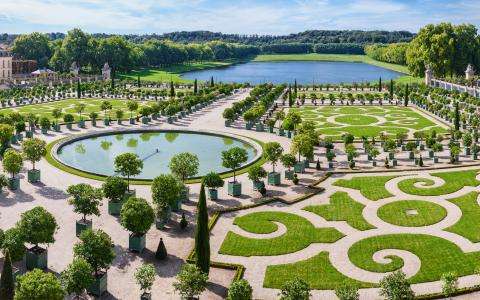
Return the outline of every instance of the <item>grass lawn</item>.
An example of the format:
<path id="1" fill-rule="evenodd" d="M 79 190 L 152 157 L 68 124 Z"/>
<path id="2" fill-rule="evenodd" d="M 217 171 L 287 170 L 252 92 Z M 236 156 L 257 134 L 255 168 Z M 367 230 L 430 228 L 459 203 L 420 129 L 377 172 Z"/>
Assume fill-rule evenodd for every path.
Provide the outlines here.
<path id="1" fill-rule="evenodd" d="M 288 213 L 270 211 L 268 212 L 257 212 L 235 218 L 234 223 L 244 230 L 252 233 L 261 234 L 268 234 L 276 231 L 278 226 L 274 222 L 282 223 L 286 227 L 287 232 L 279 237 L 264 239 L 248 238 L 237 234 L 233 232 L 229 232 L 222 244 L 219 253 L 222 254 L 240 256 L 270 256 L 291 253 L 304 249 L 312 243 L 333 243 L 344 235 L 334 228 L 316 228 L 306 219 L 297 215 Z"/>
<path id="2" fill-rule="evenodd" d="M 403 200 L 399 201 L 393 202 L 380 207 L 377 212 L 378 216 L 384 221 L 398 226 L 413 227 L 417 227 L 431 225 L 439 222 L 445 218 L 447 214 L 447 212 L 445 208 L 437 204 L 428 201 L 412 200 Z"/>
<path id="3" fill-rule="evenodd" d="M 419 130 L 428 132 L 435 129 L 439 133 L 444 133 L 448 130 L 408 107 L 382 106 L 367 106 L 350 106 L 346 107 L 328 106 L 290 108 L 299 112 L 303 120 L 313 121 L 321 134 L 325 137 L 330 137 L 336 140 L 340 140 L 342 135 L 345 133 L 353 134 L 358 140 L 361 136 L 378 137 L 382 131 L 389 135 L 394 135 L 398 133 L 408 133 L 410 130 L 419 131 Z M 327 121 L 328 117 L 333 117 L 333 121 Z"/>
<path id="4" fill-rule="evenodd" d="M 377 61 L 365 55 L 336 54 L 323 54 L 312 53 L 308 54 L 284 54 L 262 55 L 258 55 L 253 61 L 330 61 L 353 62 L 365 63 L 381 67 L 402 73 L 409 74 L 408 68 L 406 66 L 400 65 Z M 414 77 L 409 75 L 405 75 L 400 77 L 395 80 L 396 82 L 409 83 L 418 83 L 423 81 L 423 78 Z"/>
<path id="5" fill-rule="evenodd" d="M 319 290 L 332 289 L 344 285 L 355 286 L 359 288 L 364 288 L 373 287 L 374 285 L 370 283 L 362 282 L 355 280 L 344 275 L 332 266 L 328 257 L 328 252 L 321 252 L 313 257 L 306 260 L 288 264 L 268 266 L 265 273 L 264 287 L 281 289 L 284 283 L 297 277 L 307 282 L 310 286 L 310 288 Z"/>
<path id="6" fill-rule="evenodd" d="M 312 205 L 303 209 L 319 215 L 328 221 L 346 221 L 351 226 L 359 230 L 366 230 L 376 228 L 371 225 L 363 218 L 362 213 L 364 205 L 354 200 L 345 192 L 337 192 L 330 196 L 330 203 L 323 205 Z"/>
<path id="7" fill-rule="evenodd" d="M 168 82 L 172 81 L 175 83 L 189 83 L 193 82 L 192 80 L 184 79 L 179 75 L 186 72 L 206 69 L 222 67 L 230 65 L 238 61 L 230 60 L 232 61 L 219 61 L 199 62 L 187 64 L 174 65 L 172 66 L 162 68 L 142 69 L 144 70 L 133 71 L 126 74 L 119 74 L 120 77 L 129 79 L 136 80 L 139 75 L 141 80 L 149 81 L 164 82 Z"/>
<path id="8" fill-rule="evenodd" d="M 438 187 L 428 188 L 434 184 L 432 180 L 424 178 L 419 178 L 407 179 L 399 182 L 398 186 L 400 190 L 408 194 L 424 196 L 433 196 L 444 195 L 456 192 L 466 186 L 476 186 L 480 184 L 480 181 L 476 180 L 476 177 L 479 170 L 467 170 L 463 171 L 459 171 L 436 173 L 432 173 L 431 175 L 442 179 L 446 182 Z M 414 184 L 419 182 L 423 183 L 423 187 L 415 187 Z"/>
<path id="9" fill-rule="evenodd" d="M 88 114 L 91 112 L 96 112 L 99 114 L 99 118 L 103 118 L 103 112 L 100 108 L 102 102 L 106 100 L 110 102 L 113 108 L 110 112 L 110 117 L 116 119 L 115 115 L 115 111 L 119 109 L 124 110 L 124 118 L 129 118 L 129 112 L 126 106 L 127 100 L 105 99 L 67 99 L 53 102 L 28 105 L 14 108 L 6 108 L 0 109 L 0 114 L 8 115 L 12 111 L 20 112 L 22 114 L 35 113 L 39 118 L 46 117 L 53 121 L 52 111 L 57 108 L 62 110 L 63 115 L 68 113 L 72 114 L 77 121 L 80 117 L 75 110 L 74 107 L 76 103 L 84 103 L 86 107 L 83 113 L 83 119 L 89 119 Z M 144 101 L 139 105 L 149 103 Z M 60 118 L 61 124 L 63 121 L 63 116 Z"/>
<path id="10" fill-rule="evenodd" d="M 419 272 L 408 280 L 412 283 L 427 282 L 439 280 L 444 273 L 453 272 L 460 276 L 473 274 L 480 264 L 480 252 L 464 253 L 458 246 L 451 242 L 444 239 L 432 236 L 419 234 L 394 234 L 390 235 L 378 236 L 362 240 L 352 245 L 348 252 L 351 262 L 363 269 L 374 272 L 389 272 L 394 271 L 402 267 L 404 263 L 402 259 L 396 256 L 389 256 L 391 262 L 386 264 L 378 263 L 373 260 L 373 256 L 375 252 L 386 249 L 397 249 L 404 250 L 416 255 L 421 261 L 421 266 Z"/>
<path id="11" fill-rule="evenodd" d="M 478 205 L 477 198 L 479 194 L 478 192 L 472 192 L 463 196 L 448 200 L 460 208 L 462 212 L 462 216 L 458 222 L 445 230 L 454 233 L 458 234 L 466 238 L 475 243 L 480 242 L 480 206 Z"/>
<path id="12" fill-rule="evenodd" d="M 362 195 L 368 199 L 375 201 L 380 199 L 387 198 L 393 196 L 385 188 L 385 184 L 390 180 L 398 176 L 358 176 L 351 179 L 340 179 L 334 182 L 333 185 L 348 188 L 359 190 Z"/>

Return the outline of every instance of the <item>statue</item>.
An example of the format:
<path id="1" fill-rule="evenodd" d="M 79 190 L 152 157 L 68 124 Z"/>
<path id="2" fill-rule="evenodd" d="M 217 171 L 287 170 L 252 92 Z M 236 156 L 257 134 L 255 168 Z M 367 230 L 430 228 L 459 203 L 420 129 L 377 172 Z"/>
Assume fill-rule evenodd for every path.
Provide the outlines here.
<path id="1" fill-rule="evenodd" d="M 105 62 L 105 63 L 102 69 L 102 74 L 103 80 L 110 80 L 111 78 L 111 68 L 109 66 L 108 62 Z"/>
<path id="2" fill-rule="evenodd" d="M 433 73 L 431 69 L 431 67 L 428 63 L 426 66 L 425 73 L 425 83 L 428 87 L 429 85 L 430 87 L 431 81 L 433 78 Z"/>
<path id="3" fill-rule="evenodd" d="M 467 80 L 472 80 L 474 77 L 475 73 L 473 68 L 471 64 L 468 64 L 467 68 L 465 72 L 466 81 Z"/>
<path id="4" fill-rule="evenodd" d="M 80 69 L 75 61 L 71 64 L 70 68 L 70 72 L 75 76 L 78 76 L 79 75 L 79 71 Z"/>

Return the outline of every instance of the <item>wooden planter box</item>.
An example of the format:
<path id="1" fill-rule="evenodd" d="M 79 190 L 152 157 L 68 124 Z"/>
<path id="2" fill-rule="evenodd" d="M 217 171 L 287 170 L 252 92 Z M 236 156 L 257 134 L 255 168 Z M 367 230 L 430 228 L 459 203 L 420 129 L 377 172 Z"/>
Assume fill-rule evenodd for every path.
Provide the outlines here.
<path id="1" fill-rule="evenodd" d="M 218 191 L 217 189 L 213 189 L 209 188 L 208 191 L 210 201 L 211 200 L 218 200 Z"/>
<path id="2" fill-rule="evenodd" d="M 281 180 L 281 176 L 280 173 L 276 172 L 272 172 L 268 174 L 268 183 L 269 185 L 273 185 L 275 186 L 280 185 Z"/>
<path id="3" fill-rule="evenodd" d="M 107 290 L 107 281 L 108 283 L 107 276 L 107 272 L 102 272 L 95 276 L 95 279 L 91 286 L 87 289 L 88 293 L 89 293 L 98 297 L 99 297 L 104 294 Z"/>
<path id="4" fill-rule="evenodd" d="M 228 194 L 232 196 L 236 197 L 241 195 L 241 192 L 242 186 L 240 182 L 228 182 Z"/>
<path id="5" fill-rule="evenodd" d="M 264 181 L 252 181 L 253 186 L 253 190 L 258 191 L 260 191 L 263 187 L 264 189 L 265 185 Z"/>
<path id="6" fill-rule="evenodd" d="M 76 236 L 79 237 L 83 231 L 87 230 L 92 228 L 92 221 L 90 220 L 77 220 L 76 223 Z"/>
<path id="7" fill-rule="evenodd" d="M 18 190 L 20 187 L 20 179 L 18 178 L 9 178 L 8 181 L 8 188 L 13 191 L 14 190 Z"/>
<path id="8" fill-rule="evenodd" d="M 146 243 L 146 234 L 135 234 L 133 233 L 129 235 L 129 250 L 132 251 L 140 253 L 145 249 Z"/>
<path id="9" fill-rule="evenodd" d="M 28 170 L 27 173 L 28 182 L 32 183 L 36 183 L 40 181 L 41 177 L 41 171 L 37 169 L 33 170 Z"/>
<path id="10" fill-rule="evenodd" d="M 285 170 L 284 173 L 285 179 L 292 180 L 294 177 L 294 171 L 292 170 Z"/>
<path id="11" fill-rule="evenodd" d="M 38 269 L 42 269 L 43 270 L 47 268 L 48 262 L 48 250 L 37 246 L 35 246 L 27 250 L 26 255 L 26 268 L 30 271 L 36 268 Z"/>

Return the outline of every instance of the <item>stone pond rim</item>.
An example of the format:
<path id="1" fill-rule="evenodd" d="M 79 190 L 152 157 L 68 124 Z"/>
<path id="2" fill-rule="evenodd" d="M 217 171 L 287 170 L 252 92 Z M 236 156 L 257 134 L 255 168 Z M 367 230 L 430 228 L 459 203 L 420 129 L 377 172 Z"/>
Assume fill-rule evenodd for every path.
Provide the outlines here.
<path id="1" fill-rule="evenodd" d="M 246 144 L 254 149 L 254 156 L 245 164 L 235 171 L 237 175 L 244 173 L 253 165 L 261 162 L 263 151 L 263 142 L 244 136 L 219 131 L 179 129 L 174 129 L 142 128 L 140 129 L 131 129 L 111 130 L 75 135 L 55 140 L 48 145 L 48 152 L 45 159 L 53 166 L 66 172 L 79 176 L 101 181 L 108 177 L 108 175 L 98 173 L 84 170 L 70 165 L 66 163 L 58 156 L 58 152 L 65 146 L 69 145 L 78 141 L 105 136 L 111 136 L 121 134 L 164 133 L 178 133 L 193 134 L 213 136 L 221 138 L 229 138 Z M 132 178 L 130 183 L 139 185 L 150 184 L 154 178 Z M 197 183 L 201 181 L 202 176 L 196 176 L 188 179 L 185 183 Z M 224 178 L 228 178 L 233 176 L 232 170 L 227 171 L 217 172 Z"/>

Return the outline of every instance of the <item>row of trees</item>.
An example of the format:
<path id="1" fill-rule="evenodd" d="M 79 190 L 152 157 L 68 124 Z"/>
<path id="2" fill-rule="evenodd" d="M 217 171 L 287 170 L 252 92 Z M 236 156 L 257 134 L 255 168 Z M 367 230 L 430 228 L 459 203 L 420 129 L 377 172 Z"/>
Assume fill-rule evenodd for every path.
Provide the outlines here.
<path id="1" fill-rule="evenodd" d="M 409 45 L 408 43 L 394 43 L 389 45 L 383 44 L 378 44 L 366 45 L 364 49 L 365 50 L 365 54 L 372 58 L 376 60 L 381 61 L 397 64 L 404 65 L 406 64 L 406 51 Z"/>
<path id="2" fill-rule="evenodd" d="M 62 39 L 50 40 L 48 36 L 37 32 L 30 34 L 22 35 L 15 39 L 12 49 L 15 56 L 26 59 L 33 59 L 38 61 L 40 67 L 50 66 L 58 71 L 67 71 L 74 61 L 86 71 L 98 72 L 106 61 L 116 70 L 127 71 L 137 67 L 150 66 L 165 66 L 196 61 L 222 60 L 235 58 L 239 59 L 258 54 L 259 48 L 252 46 L 213 41 L 203 44 L 180 44 L 165 40 L 150 39 L 140 44 L 129 42 L 122 36 L 113 36 L 105 38 L 96 38 L 78 29 L 73 29 Z"/>
<path id="3" fill-rule="evenodd" d="M 307 53 L 315 53 L 338 54 L 364 54 L 364 45 L 357 43 L 324 43 L 320 44 L 306 43 L 278 43 L 272 44 L 265 45 L 261 47 L 261 53 L 272 53 L 287 54 L 300 53 L 298 54 Z"/>

